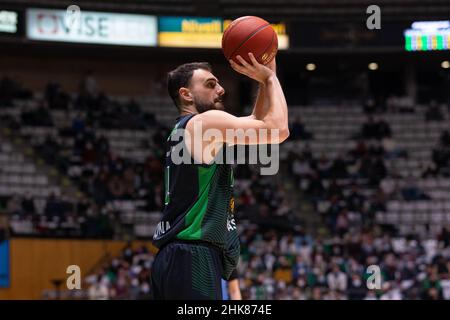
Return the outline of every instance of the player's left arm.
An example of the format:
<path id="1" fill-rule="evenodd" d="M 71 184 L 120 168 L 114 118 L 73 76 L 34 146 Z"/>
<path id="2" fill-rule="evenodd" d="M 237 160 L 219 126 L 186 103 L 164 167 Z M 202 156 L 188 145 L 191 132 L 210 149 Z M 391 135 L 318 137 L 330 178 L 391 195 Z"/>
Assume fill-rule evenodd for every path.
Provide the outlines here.
<path id="1" fill-rule="evenodd" d="M 237 277 L 236 279 L 230 280 L 228 284 L 229 289 L 229 293 L 231 300 L 242 300 L 242 296 L 239 285 L 239 280 Z"/>

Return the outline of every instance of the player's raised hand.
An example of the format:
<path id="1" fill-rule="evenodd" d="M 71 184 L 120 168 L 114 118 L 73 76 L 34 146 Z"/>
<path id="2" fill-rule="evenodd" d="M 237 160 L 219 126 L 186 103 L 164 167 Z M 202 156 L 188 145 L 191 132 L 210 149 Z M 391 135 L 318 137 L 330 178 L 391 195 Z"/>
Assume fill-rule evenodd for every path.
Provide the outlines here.
<path id="1" fill-rule="evenodd" d="M 230 63 L 232 68 L 239 73 L 243 74 L 261 83 L 263 83 L 269 78 L 274 75 L 274 71 L 270 68 L 259 63 L 256 59 L 252 53 L 248 53 L 249 57 L 252 63 L 251 64 L 245 61 L 241 56 L 237 55 L 236 59 L 242 64 L 240 65 L 231 59 L 230 58 Z"/>
<path id="2" fill-rule="evenodd" d="M 265 65 L 270 69 L 275 73 L 276 73 L 276 58 L 274 57 L 270 62 Z"/>

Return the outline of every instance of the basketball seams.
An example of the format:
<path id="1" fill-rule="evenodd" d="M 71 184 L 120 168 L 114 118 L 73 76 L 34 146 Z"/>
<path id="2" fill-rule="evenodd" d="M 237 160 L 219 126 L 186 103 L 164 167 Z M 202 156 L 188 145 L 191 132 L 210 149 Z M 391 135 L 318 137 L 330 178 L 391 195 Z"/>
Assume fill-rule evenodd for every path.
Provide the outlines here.
<path id="1" fill-rule="evenodd" d="M 266 23 L 268 24 L 261 26 L 250 34 L 246 39 L 242 41 L 232 53 L 227 59 L 230 59 L 243 45 L 257 33 L 263 30 L 269 26 L 270 26 L 270 23 Z"/>
<path id="2" fill-rule="evenodd" d="M 225 42 L 226 44 L 226 38 L 227 38 L 230 31 L 240 23 L 247 20 L 251 18 L 253 18 L 253 16 L 249 16 L 247 17 L 240 19 L 242 20 L 237 21 L 233 24 L 232 22 L 225 31 L 222 40 L 222 47 Z"/>
<path id="3" fill-rule="evenodd" d="M 274 41 L 276 35 L 275 31 L 273 32 L 272 33 L 272 38 L 270 43 L 263 51 L 260 55 L 263 56 L 267 49 L 271 47 Z"/>

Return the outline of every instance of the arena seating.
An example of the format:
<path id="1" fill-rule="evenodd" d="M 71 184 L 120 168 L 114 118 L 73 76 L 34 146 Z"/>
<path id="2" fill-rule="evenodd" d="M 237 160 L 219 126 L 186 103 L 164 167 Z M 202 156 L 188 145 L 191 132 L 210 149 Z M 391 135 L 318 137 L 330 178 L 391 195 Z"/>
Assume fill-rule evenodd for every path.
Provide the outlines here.
<path id="1" fill-rule="evenodd" d="M 413 113 L 385 113 L 375 114 L 375 118 L 385 119 L 392 130 L 392 135 L 383 139 L 368 139 L 361 136 L 361 129 L 368 118 L 361 106 L 324 106 L 320 107 L 291 108 L 291 118 L 301 117 L 302 121 L 313 135 L 315 140 L 297 141 L 288 141 L 283 151 L 283 158 L 287 158 L 290 151 L 310 149 L 317 162 L 322 154 L 332 160 L 339 156 L 345 159 L 348 173 L 336 181 L 346 196 L 353 185 L 356 181 L 366 199 L 372 197 L 378 190 L 382 190 L 388 198 L 386 204 L 387 209 L 376 213 L 377 223 L 398 226 L 401 235 L 418 233 L 422 236 L 436 236 L 443 224 L 450 222 L 450 178 L 444 171 L 429 175 L 426 171 L 436 167 L 432 159 L 433 150 L 438 146 L 440 137 L 449 127 L 448 113 L 444 108 L 442 111 L 446 121 L 425 121 L 426 106 L 417 106 Z M 365 148 L 382 148 L 382 161 L 387 171 L 386 175 L 376 184 L 369 183 L 359 174 L 360 164 L 350 154 L 362 140 Z M 329 209 L 330 199 L 322 198 L 316 203 L 320 213 L 324 213 Z M 423 193 L 412 198 L 407 196 L 407 189 Z M 332 178 L 320 179 L 326 187 L 330 184 Z M 304 181 L 300 187 L 308 188 L 308 181 Z"/>
<path id="2" fill-rule="evenodd" d="M 449 230 L 444 227 L 450 224 L 450 176 L 444 160 L 447 146 L 441 146 L 445 130 L 449 129 L 449 113 L 442 108 L 443 121 L 430 121 L 426 116 L 428 106 L 417 106 L 407 112 L 390 110 L 368 115 L 361 104 L 340 106 L 290 106 L 290 116 L 298 131 L 291 130 L 291 138 L 280 147 L 283 166 L 290 166 L 287 171 L 281 170 L 277 178 L 255 179 L 255 168 L 246 165 L 236 168 L 236 206 L 242 245 L 242 257 L 239 269 L 244 297 L 255 299 L 426 299 L 441 298 L 450 299 L 448 277 Z M 165 139 L 177 113 L 168 99 L 159 97 L 96 96 L 83 101 L 78 94 L 68 95 L 65 103 L 51 104 L 47 94 L 37 92 L 0 106 L 0 118 L 2 123 L 0 191 L 1 203 L 9 217 L 12 234 L 57 237 L 120 238 L 151 238 L 163 206 L 162 165 Z M 82 297 L 109 299 L 149 298 L 148 273 L 151 268 L 151 254 L 145 251 L 146 265 L 127 250 L 127 257 L 118 257 L 87 278 L 90 288 Z M 367 274 L 364 265 L 381 264 L 384 274 L 385 286 L 374 294 L 363 289 Z M 323 228 L 308 231 L 297 217 L 311 214 L 320 217 Z M 371 136 L 369 117 L 374 118 L 384 131 Z M 70 183 L 57 184 L 54 173 L 45 169 L 42 164 L 54 169 L 62 179 L 69 179 Z M 297 212 L 303 203 L 311 203 L 312 212 Z M 288 197 L 299 202 L 289 204 Z"/>

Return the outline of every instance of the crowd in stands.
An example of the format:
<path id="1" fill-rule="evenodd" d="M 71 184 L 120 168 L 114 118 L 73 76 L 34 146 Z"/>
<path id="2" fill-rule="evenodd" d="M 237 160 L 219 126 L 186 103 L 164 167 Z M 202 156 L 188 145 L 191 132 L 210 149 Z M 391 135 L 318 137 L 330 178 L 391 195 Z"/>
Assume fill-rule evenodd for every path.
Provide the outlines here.
<path id="1" fill-rule="evenodd" d="M 36 153 L 49 164 L 57 168 L 62 175 L 70 177 L 85 196 L 75 201 L 66 197 L 54 195 L 45 199 L 45 208 L 41 214 L 37 215 L 33 207 L 33 200 L 20 197 L 3 198 L 2 204 L 12 219 L 29 222 L 35 226 L 35 233 L 42 236 L 52 236 L 113 237 L 114 226 L 119 220 L 118 213 L 107 204 L 113 200 L 146 199 L 146 205 L 141 209 L 149 211 L 160 211 L 163 205 L 162 184 L 162 160 L 167 128 L 156 121 L 153 114 L 142 111 L 139 105 L 133 100 L 123 103 L 112 100 L 99 90 L 92 73 L 88 73 L 81 84 L 79 93 L 73 97 L 62 90 L 61 85 L 55 82 L 48 83 L 43 99 L 34 99 L 38 106 L 30 108 L 26 105 L 21 108 L 19 119 L 6 115 L 2 116 L 3 124 L 18 133 L 22 127 L 39 127 L 56 128 L 57 135 L 48 134 L 44 140 L 34 145 Z M 152 127 L 151 137 L 141 142 L 142 147 L 151 151 L 145 161 L 139 161 L 117 155 L 110 147 L 110 141 L 97 131 L 113 129 L 145 130 Z M 13 99 L 28 100 L 33 98 L 33 93 L 23 89 L 15 82 L 5 77 L 0 83 L 0 98 L 3 107 L 13 107 Z M 77 112 L 70 126 L 62 127 L 56 123 L 51 114 L 53 110 Z M 37 137 L 30 136 L 30 140 Z"/>
<path id="2" fill-rule="evenodd" d="M 277 230 L 248 227 L 241 231 L 241 257 L 238 268 L 239 275 L 239 283 L 243 299 L 271 300 L 275 299 L 288 300 L 403 300 L 427 300 L 450 299 L 450 230 L 444 228 L 437 239 L 421 240 L 413 238 L 393 237 L 377 228 L 366 229 L 358 233 L 329 236 L 320 236 L 313 237 L 300 231 L 281 233 Z M 123 250 L 122 254 L 100 268 L 98 272 L 88 276 L 86 280 L 88 287 L 87 294 L 90 299 L 151 299 L 151 286 L 149 286 L 149 276 L 154 255 L 149 250 L 142 248 L 134 250 L 129 246 Z M 372 265 L 379 266 L 379 281 L 373 277 L 374 272 L 367 267 Z M 368 283 L 374 286 L 368 289 Z"/>
<path id="3" fill-rule="evenodd" d="M 22 84 L 7 76 L 5 76 L 0 79 L 0 108 L 5 108 L 13 106 L 13 99 L 29 99 L 33 97 L 33 92 L 25 88 Z"/>
<path id="4" fill-rule="evenodd" d="M 249 299 L 305 299 L 322 300 L 365 299 L 397 300 L 406 299 L 450 299 L 450 262 L 449 229 L 444 228 L 438 239 L 421 241 L 414 238 L 395 238 L 377 228 L 373 228 L 357 232 L 326 237 L 322 236 L 313 237 L 307 234 L 299 233 L 282 234 L 269 230 L 264 233 L 255 229 L 247 229 L 241 234 L 242 252 L 239 270 L 242 275 L 242 285 L 243 297 Z M 380 287 L 373 290 L 368 290 L 367 281 L 371 282 L 372 271 L 366 269 L 371 265 L 380 266 L 381 276 Z"/>
<path id="5" fill-rule="evenodd" d="M 314 203 L 318 212 L 322 211 L 318 208 L 320 201 L 327 200 L 330 204 L 326 211 L 322 213 L 323 220 L 328 226 L 332 232 L 339 233 L 348 231 L 352 220 L 362 221 L 362 225 L 372 225 L 375 211 L 383 209 L 386 195 L 380 190 L 369 199 L 360 189 L 360 183 L 373 184 L 378 184 L 386 174 L 386 169 L 380 157 L 371 157 L 367 150 L 357 158 L 347 154 L 347 157 L 339 156 L 334 159 L 330 159 L 324 154 L 315 159 L 308 150 L 304 150 L 300 155 L 290 155 L 293 159 L 291 169 L 297 184 Z M 343 182 L 352 186 L 344 194 L 341 181 L 346 179 L 349 181 L 354 180 L 354 182 Z M 359 144 L 360 148 L 365 148 L 364 144 Z M 350 165 L 352 171 L 349 173 Z"/>
<path id="6" fill-rule="evenodd" d="M 413 185 L 414 180 L 395 194 L 383 180 L 389 173 L 383 161 L 397 157 L 409 157 L 404 150 L 386 147 L 385 141 L 392 137 L 391 129 L 385 121 L 369 118 L 356 137 L 358 144 L 346 154 L 330 159 L 323 155 L 316 159 L 308 146 L 298 154 L 292 154 L 291 169 L 297 184 L 316 204 L 325 198 L 331 202 L 323 217 L 330 232 L 323 235 L 314 236 L 298 231 L 283 231 L 272 229 L 268 225 L 260 224 L 266 214 L 273 214 L 283 216 L 278 195 L 287 196 L 282 189 L 274 192 L 270 185 L 265 185 L 265 180 L 256 177 L 245 167 L 238 174 L 250 181 L 250 187 L 242 186 L 243 191 L 237 201 L 238 205 L 258 203 L 254 222 L 259 222 L 257 228 L 246 227 L 241 233 L 241 258 L 238 270 L 240 275 L 240 287 L 244 299 L 285 299 L 342 300 L 351 299 L 384 300 L 419 299 L 427 300 L 450 299 L 450 228 L 443 227 L 437 239 L 421 239 L 413 237 L 400 237 L 390 230 L 383 229 L 376 225 L 374 218 L 376 212 L 386 210 L 386 201 L 391 197 L 400 197 L 406 200 L 429 199 L 428 195 Z M 379 266 L 381 272 L 380 287 L 369 290 L 367 284 L 373 280 L 371 271 L 366 268 L 371 265 Z M 362 185 L 371 187 L 376 191 L 367 196 L 361 189 Z M 251 218 L 248 205 L 239 218 Z M 440 139 L 442 146 L 448 138 L 448 132 L 444 132 Z M 341 180 L 350 181 L 349 188 L 342 188 Z M 300 135 L 305 139 L 303 125 L 298 125 Z M 261 198 L 252 197 L 252 193 L 259 190 Z M 110 287 L 116 286 L 111 282 Z"/>
<path id="7" fill-rule="evenodd" d="M 376 211 L 386 211 L 386 202 L 391 199 L 402 199 L 407 201 L 424 200 L 429 200 L 430 196 L 415 185 L 414 179 L 410 178 L 410 183 L 399 189 L 393 189 L 387 178 L 396 176 L 396 172 L 389 172 L 386 161 L 401 158 L 408 159 L 408 152 L 396 145 L 391 129 L 388 123 L 380 118 L 376 121 L 373 115 L 368 115 L 367 120 L 356 133 L 347 138 L 355 142 L 354 147 L 331 158 L 324 154 L 314 154 L 308 144 L 301 150 L 291 151 L 289 156 L 290 172 L 293 176 L 295 183 L 316 206 L 316 210 L 322 214 L 322 219 L 333 233 L 341 234 L 356 228 L 373 226 Z M 433 160 L 436 165 L 435 174 L 443 174 L 449 167 L 448 141 L 449 135 L 448 131 L 444 131 L 441 136 L 439 146 L 433 153 Z M 324 208 L 319 207 L 322 202 L 327 202 L 328 206 Z M 431 172 L 424 171 L 422 176 L 426 177 Z"/>
<path id="8" fill-rule="evenodd" d="M 130 299 L 134 300 L 151 298 L 150 275 L 154 255 L 144 246 L 134 250 L 131 246 L 127 246 L 122 252 L 120 256 L 113 258 L 111 262 L 102 266 L 100 270 L 94 274 L 90 275 L 85 278 L 85 283 L 87 287 L 87 298 L 93 300 L 122 299 Z"/>
<path id="9" fill-rule="evenodd" d="M 408 158 L 408 153 L 396 144 L 392 130 L 382 114 L 401 105 L 396 100 L 384 106 L 369 100 L 364 107 L 368 118 L 354 136 L 347 137 L 356 141 L 355 148 L 331 158 L 325 154 L 314 154 L 307 143 L 304 149 L 289 154 L 287 175 L 293 180 L 295 189 L 313 203 L 326 228 L 323 235 L 309 235 L 295 227 L 301 225 L 283 183 L 259 176 L 251 165 L 236 166 L 236 219 L 258 225 L 257 229 L 250 227 L 241 230 L 242 253 L 239 268 L 241 291 L 245 299 L 450 299 L 450 230 L 443 227 L 438 239 L 422 239 L 399 237 L 392 230 L 380 228 L 375 221 L 375 212 L 386 211 L 386 202 L 394 197 L 410 201 L 431 198 L 412 181 L 408 186 L 395 190 L 384 180 L 391 175 L 385 161 L 398 158 Z M 41 213 L 37 214 L 36 202 L 29 195 L 0 198 L 1 211 L 5 211 L 11 223 L 24 219 L 34 225 L 35 235 L 42 236 L 102 238 L 114 238 L 121 226 L 120 212 L 110 202 L 114 200 L 145 200 L 144 211 L 161 211 L 163 207 L 163 177 L 164 145 L 169 129 L 157 121 L 154 115 L 142 109 L 137 101 L 117 102 L 101 91 L 90 71 L 81 84 L 78 94 L 71 96 L 57 83 L 52 82 L 47 85 L 44 96 L 33 109 L 23 108 L 18 120 L 6 115 L 1 117 L 2 124 L 17 132 L 23 126 L 56 128 L 57 135 L 48 135 L 34 147 L 36 152 L 50 165 L 56 167 L 62 175 L 70 178 L 84 195 L 77 200 L 64 194 L 47 196 Z M 148 249 L 127 247 L 122 253 L 86 279 L 89 299 L 151 299 L 149 280 L 153 255 Z M 153 134 L 139 144 L 150 153 L 143 161 L 118 155 L 111 146 L 111 139 L 100 132 L 121 129 L 149 131 Z M 450 134 L 448 130 L 443 132 L 431 158 L 435 167 L 423 175 L 450 175 Z M 12 108 L 16 99 L 33 99 L 34 94 L 6 77 L 0 81 L 0 108 Z M 314 141 L 314 135 L 298 116 L 291 125 L 291 139 Z M 369 265 L 380 265 L 382 276 L 381 289 L 367 290 L 366 282 L 370 276 L 366 270 Z M 69 126 L 60 127 L 51 114 L 53 110 L 76 113 Z M 438 107 L 431 106 L 423 121 L 441 121 Z M 320 205 L 325 201 L 329 204 L 325 208 Z"/>
<path id="10" fill-rule="evenodd" d="M 269 176 L 266 177 L 259 175 L 256 169 L 248 165 L 238 165 L 235 170 L 235 176 L 236 180 L 235 187 L 235 215 L 238 220 L 247 220 L 261 226 L 270 226 L 275 227 L 281 230 L 292 230 L 301 225 L 302 221 L 296 216 L 288 197 L 288 192 L 285 188 L 282 183 L 274 181 L 273 177 Z"/>
<path id="11" fill-rule="evenodd" d="M 16 236 L 61 237 L 66 238 L 113 238 L 115 231 L 119 226 L 120 222 L 117 216 L 118 213 L 112 210 L 100 210 L 99 207 L 85 199 L 81 199 L 77 201 L 66 196 L 57 196 L 53 194 L 46 199 L 41 213 L 36 207 L 34 199 L 27 195 L 23 197 L 15 196 L 3 199 L 4 209 L 9 216 L 9 220 L 11 235 Z M 24 230 L 19 225 L 33 226 Z"/>
<path id="12" fill-rule="evenodd" d="M 138 208 L 146 212 L 160 212 L 163 208 L 163 170 L 165 143 L 169 130 L 165 125 L 157 121 L 153 114 L 143 110 L 136 101 L 118 102 L 107 97 L 100 89 L 92 72 L 88 72 L 82 82 L 78 93 L 72 96 L 64 91 L 59 83 L 53 82 L 48 83 L 42 99 L 37 99 L 37 108 L 22 107 L 19 119 L 2 119 L 4 123 L 17 132 L 23 127 L 40 127 L 55 128 L 57 134 L 47 134 L 43 140 L 32 136 L 27 138 L 38 142 L 33 144 L 38 155 L 63 175 L 69 177 L 83 194 L 82 198 L 74 199 L 65 195 L 58 196 L 54 194 L 47 198 L 40 214 L 36 214 L 33 200 L 22 196 L 17 196 L 3 199 L 3 206 L 11 217 L 11 222 L 24 221 L 34 226 L 34 234 L 42 236 L 103 238 L 112 238 L 121 227 L 121 214 L 111 203 L 116 200 L 144 200 L 145 204 Z M 279 223 L 280 227 L 292 226 L 294 219 L 283 188 L 271 179 L 257 179 L 256 170 L 247 165 L 241 165 L 236 168 L 237 185 L 242 180 L 244 185 L 236 195 L 236 215 L 242 218 L 262 223 Z M 140 140 L 138 147 L 147 152 L 148 156 L 144 160 L 118 155 L 111 146 L 111 139 L 101 133 L 109 130 L 139 130 L 149 134 L 149 138 Z M 57 123 L 52 115 L 53 110 L 76 113 L 68 127 Z M 31 95 L 22 99 L 30 99 Z M 18 95 L 8 95 L 14 98 Z"/>

